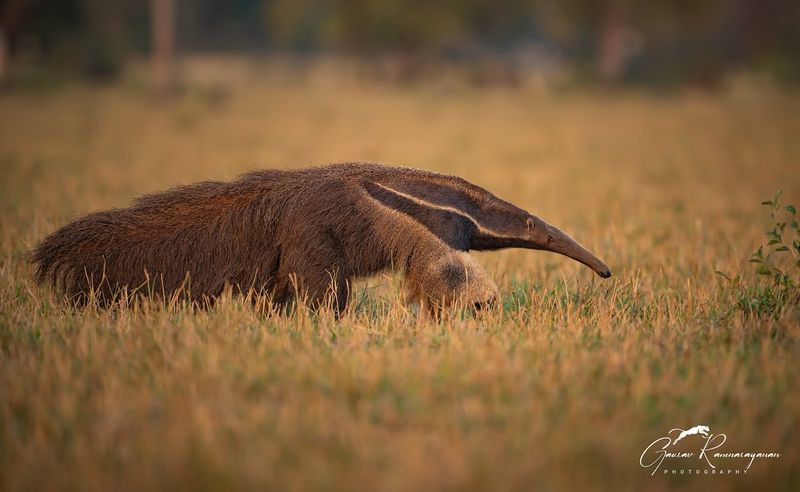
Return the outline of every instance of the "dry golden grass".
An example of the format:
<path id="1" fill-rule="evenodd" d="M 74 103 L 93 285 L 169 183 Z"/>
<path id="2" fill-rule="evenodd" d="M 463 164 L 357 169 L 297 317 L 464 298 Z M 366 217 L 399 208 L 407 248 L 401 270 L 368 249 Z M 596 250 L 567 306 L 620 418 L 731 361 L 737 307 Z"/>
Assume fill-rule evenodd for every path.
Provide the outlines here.
<path id="1" fill-rule="evenodd" d="M 130 84 L 104 89 L 73 87 L 46 94 L 13 93 L 0 98 L 0 490 L 306 489 L 361 490 L 513 489 L 796 489 L 800 486 L 800 311 L 789 307 L 778 320 L 748 316 L 735 306 L 740 294 L 713 271 L 740 273 L 747 285 L 759 282 L 746 258 L 762 241 L 766 223 L 760 201 L 780 188 L 800 202 L 800 97 L 777 93 L 749 93 L 658 95 L 637 93 L 605 94 L 371 86 L 313 77 L 303 81 L 248 73 L 212 90 L 197 85 L 169 106 L 160 106 Z M 228 298 L 209 311 L 148 306 L 139 311 L 75 311 L 63 305 L 49 289 L 36 286 L 23 254 L 39 239 L 79 213 L 127 204 L 134 195 L 203 179 L 225 179 L 255 167 L 293 167 L 351 159 L 377 160 L 458 174 L 539 215 L 576 237 L 610 265 L 616 276 L 605 282 L 568 260 L 547 253 L 512 251 L 476 255 L 500 285 L 503 306 L 484 316 L 454 315 L 444 323 L 419 322 L 403 301 L 396 277 L 380 277 L 360 283 L 351 313 L 337 323 L 329 313 L 261 318 L 238 298 Z M 638 465 L 643 448 L 670 429 L 701 424 L 728 435 L 730 449 L 780 451 L 780 460 L 756 461 L 746 477 L 652 476 Z"/>

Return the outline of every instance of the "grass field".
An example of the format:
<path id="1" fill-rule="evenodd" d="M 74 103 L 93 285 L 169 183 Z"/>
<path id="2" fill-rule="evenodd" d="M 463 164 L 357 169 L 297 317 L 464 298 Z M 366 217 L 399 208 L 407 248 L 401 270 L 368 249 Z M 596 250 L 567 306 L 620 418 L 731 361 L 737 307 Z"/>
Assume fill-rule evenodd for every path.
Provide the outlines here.
<path id="1" fill-rule="evenodd" d="M 251 75 L 229 85 L 197 85 L 167 106 L 154 101 L 132 84 L 101 88 L 71 86 L 45 93 L 16 92 L 0 95 L 0 473 L 0 491 L 163 489 L 387 490 L 726 489 L 800 489 L 800 309 L 790 306 L 776 316 L 748 314 L 741 306 L 742 290 L 715 273 L 740 274 L 743 286 L 763 285 L 747 258 L 765 239 L 769 216 L 759 203 L 781 188 L 788 203 L 800 201 L 800 96 L 772 91 L 660 94 L 408 87 Z M 84 212 L 125 205 L 136 195 L 203 179 L 226 179 L 256 167 L 295 167 L 354 159 L 380 161 L 458 174 L 531 211 L 577 238 L 610 266 L 615 275 L 606 282 L 562 256 L 519 250 L 475 254 L 501 288 L 501 306 L 485 315 L 454 314 L 440 324 L 420 320 L 404 302 L 398 278 L 390 275 L 364 280 L 355 291 L 352 311 L 337 322 L 329 312 L 262 318 L 240 299 L 228 297 L 207 312 L 180 305 L 108 312 L 70 309 L 49 289 L 35 285 L 24 253 L 56 227 Z M 670 430 L 702 424 L 727 435 L 726 450 L 779 451 L 780 459 L 755 461 L 746 476 L 651 475 L 638 462 L 646 446 Z M 681 468 L 698 468 L 696 457 Z"/>

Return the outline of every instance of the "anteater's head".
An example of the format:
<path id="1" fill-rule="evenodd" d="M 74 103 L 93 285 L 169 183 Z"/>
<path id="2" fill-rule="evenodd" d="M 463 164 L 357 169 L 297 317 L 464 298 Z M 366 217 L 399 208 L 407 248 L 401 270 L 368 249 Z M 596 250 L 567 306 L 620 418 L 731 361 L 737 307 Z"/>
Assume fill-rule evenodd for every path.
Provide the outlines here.
<path id="1" fill-rule="evenodd" d="M 486 250 L 514 247 L 550 251 L 564 255 L 586 265 L 603 278 L 610 278 L 611 272 L 607 265 L 564 232 L 532 214 L 490 194 L 483 190 L 479 190 L 483 192 L 473 213 L 475 218 L 476 228 L 471 244 L 471 249 Z"/>
<path id="2" fill-rule="evenodd" d="M 580 262 L 592 269 L 602 278 L 609 278 L 611 274 L 609 267 L 598 258 L 561 230 L 549 224 L 536 216 L 531 215 L 526 219 L 525 246 L 529 248 L 555 252 L 566 256 Z"/>

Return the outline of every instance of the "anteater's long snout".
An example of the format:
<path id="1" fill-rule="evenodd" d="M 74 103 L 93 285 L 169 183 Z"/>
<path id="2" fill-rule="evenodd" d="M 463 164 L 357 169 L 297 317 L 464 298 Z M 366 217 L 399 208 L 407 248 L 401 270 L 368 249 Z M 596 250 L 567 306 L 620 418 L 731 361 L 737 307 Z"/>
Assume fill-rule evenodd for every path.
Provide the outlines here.
<path id="1" fill-rule="evenodd" d="M 611 272 L 609 268 L 606 264 L 568 235 L 559 229 L 549 224 L 547 232 L 548 240 L 543 249 L 564 255 L 577 261 L 587 266 L 597 273 L 600 277 L 605 278 L 611 277 Z"/>

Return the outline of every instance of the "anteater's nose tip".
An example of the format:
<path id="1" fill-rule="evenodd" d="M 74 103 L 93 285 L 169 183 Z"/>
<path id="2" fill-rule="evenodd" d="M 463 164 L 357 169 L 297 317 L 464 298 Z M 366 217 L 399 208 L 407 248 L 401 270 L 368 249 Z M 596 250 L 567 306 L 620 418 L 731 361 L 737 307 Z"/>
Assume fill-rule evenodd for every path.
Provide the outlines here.
<path id="1" fill-rule="evenodd" d="M 611 273 L 610 270 L 605 270 L 603 271 L 598 273 L 601 278 L 609 278 L 611 277 Z"/>

